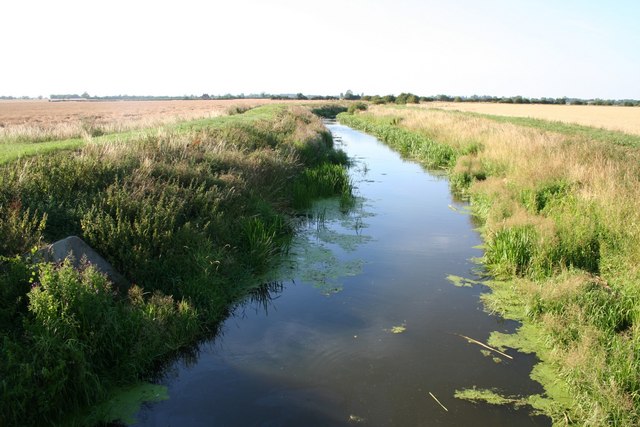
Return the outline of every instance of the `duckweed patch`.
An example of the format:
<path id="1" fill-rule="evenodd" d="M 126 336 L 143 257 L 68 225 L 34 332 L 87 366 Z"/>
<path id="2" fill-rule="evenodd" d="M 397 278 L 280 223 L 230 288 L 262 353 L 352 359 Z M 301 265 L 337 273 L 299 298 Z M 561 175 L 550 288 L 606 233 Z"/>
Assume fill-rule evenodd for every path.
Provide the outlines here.
<path id="1" fill-rule="evenodd" d="M 516 407 L 520 407 L 528 404 L 528 400 L 524 398 L 509 396 L 504 396 L 495 390 L 489 389 L 478 389 L 474 387 L 470 389 L 456 390 L 454 394 L 455 398 L 476 403 L 485 403 L 493 405 L 512 405 Z"/>
<path id="2" fill-rule="evenodd" d="M 475 285 L 479 285 L 483 284 L 483 282 L 470 279 L 459 276 L 453 275 L 449 275 L 445 278 L 449 281 L 455 286 L 458 287 L 472 287 Z"/>
<path id="3" fill-rule="evenodd" d="M 119 420 L 127 424 L 134 424 L 136 421 L 136 415 L 144 403 L 149 403 L 158 402 L 169 399 L 168 388 L 165 386 L 148 383 L 142 383 L 135 386 L 121 390 L 114 394 L 112 398 L 97 408 L 93 413 L 98 414 L 98 419 L 92 421 L 97 422 L 109 423 L 114 420 Z"/>
<path id="4" fill-rule="evenodd" d="M 351 208 L 345 210 L 344 206 L 339 198 L 329 198 L 317 201 L 300 217 L 296 228 L 297 232 L 290 247 L 289 258 L 284 267 L 284 275 L 292 279 L 299 279 L 319 289 L 321 293 L 328 295 L 335 294 L 343 289 L 341 278 L 359 275 L 363 270 L 366 261 L 360 259 L 353 259 L 350 255 L 359 246 L 371 240 L 371 236 L 361 233 L 367 226 L 364 220 L 373 214 L 366 211 L 366 205 L 363 199 L 356 199 Z"/>
<path id="5" fill-rule="evenodd" d="M 400 334 L 405 332 L 407 328 L 405 323 L 403 323 L 403 324 L 395 326 L 390 327 L 392 328 L 384 329 L 385 332 L 388 332 L 394 334 Z"/>

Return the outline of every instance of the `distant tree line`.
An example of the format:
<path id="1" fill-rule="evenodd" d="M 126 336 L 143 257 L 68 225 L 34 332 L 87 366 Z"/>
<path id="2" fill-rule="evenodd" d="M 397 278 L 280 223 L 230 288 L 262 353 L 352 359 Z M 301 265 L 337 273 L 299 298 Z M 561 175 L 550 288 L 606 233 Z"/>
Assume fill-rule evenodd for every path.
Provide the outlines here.
<path id="1" fill-rule="evenodd" d="M 484 95 L 462 96 L 451 96 L 442 94 L 433 96 L 420 96 L 410 93 L 401 93 L 397 96 L 392 94 L 383 96 L 375 95 L 356 94 L 350 89 L 338 96 L 332 95 L 306 95 L 300 92 L 295 94 L 270 94 L 265 92 L 248 94 L 236 94 L 212 95 L 205 93 L 201 95 L 158 96 L 123 95 L 101 96 L 92 96 L 85 92 L 80 95 L 76 94 L 51 94 L 48 99 L 55 101 L 74 100 L 108 101 L 115 100 L 209 100 L 256 99 L 289 100 L 293 99 L 302 100 L 358 100 L 367 101 L 373 104 L 407 104 L 436 101 L 453 102 L 480 102 L 514 104 L 542 104 L 565 105 L 605 105 L 628 106 L 640 106 L 640 100 L 628 99 L 586 99 L 562 97 L 558 98 L 543 97 L 539 98 L 529 98 L 521 96 L 501 97 Z M 9 96 L 0 96 L 0 100 L 35 99 L 43 99 L 42 95 L 35 98 L 24 96 L 19 97 Z"/>
<path id="2" fill-rule="evenodd" d="M 383 104 L 392 103 L 401 104 L 438 101 L 447 102 L 479 102 L 494 103 L 517 104 L 543 104 L 566 105 L 607 105 L 630 106 L 640 106 L 640 100 L 626 99 L 619 100 L 607 99 L 591 99 L 569 98 L 565 97 L 559 98 L 528 98 L 520 96 L 507 97 L 485 96 L 474 95 L 470 97 L 441 95 L 431 96 L 419 96 L 409 93 L 403 93 L 397 96 L 391 95 L 382 96 L 376 95 L 361 96 L 362 100 L 369 101 L 374 104 Z"/>

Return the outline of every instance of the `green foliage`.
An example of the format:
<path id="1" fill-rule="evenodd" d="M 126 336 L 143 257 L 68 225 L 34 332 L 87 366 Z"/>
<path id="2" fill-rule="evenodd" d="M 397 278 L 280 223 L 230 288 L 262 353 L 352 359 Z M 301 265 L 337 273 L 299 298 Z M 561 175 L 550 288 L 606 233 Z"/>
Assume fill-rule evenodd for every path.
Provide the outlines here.
<path id="1" fill-rule="evenodd" d="M 522 193 L 522 204 L 526 207 L 533 213 L 541 213 L 552 200 L 564 198 L 571 191 L 571 185 L 564 180 L 557 180 L 540 185 L 538 189 L 532 190 L 525 189 Z"/>
<path id="2" fill-rule="evenodd" d="M 343 166 L 339 164 L 327 164 L 325 163 L 315 168 L 305 170 L 293 184 L 293 188 L 294 206 L 301 209 L 309 207 L 312 201 L 316 199 L 329 197 L 337 195 L 347 202 L 352 198 L 352 186 Z"/>
<path id="3" fill-rule="evenodd" d="M 347 107 L 342 105 L 334 104 L 327 104 L 319 107 L 313 108 L 312 107 L 311 112 L 321 117 L 326 118 L 335 118 L 339 114 L 347 111 Z"/>
<path id="4" fill-rule="evenodd" d="M 33 214 L 30 208 L 23 209 L 20 200 L 15 200 L 7 204 L 0 202 L 0 232 L 0 256 L 4 255 L 7 256 L 26 253 L 34 246 L 40 243 L 46 223 L 47 215 L 38 215 L 37 210 Z"/>
<path id="5" fill-rule="evenodd" d="M 348 114 L 353 114 L 358 111 L 366 111 L 368 107 L 366 103 L 361 102 L 357 102 L 350 105 L 347 111 Z"/>
<path id="6" fill-rule="evenodd" d="M 38 279 L 28 294 L 30 315 L 24 319 L 26 335 L 12 339 L 5 338 L 2 354 L 4 362 L 0 367 L 2 376 L 0 408 L 4 420 L 11 425 L 38 425 L 52 423 L 64 415 L 104 397 L 111 386 L 128 382 L 150 368 L 159 355 L 164 355 L 183 347 L 200 333 L 196 311 L 186 302 L 176 302 L 170 297 L 155 293 L 150 297 L 143 297 L 141 290 L 131 289 L 138 294 L 138 299 L 131 303 L 117 297 L 105 277 L 90 266 L 79 272 L 68 261 L 59 267 L 45 264 L 40 267 Z"/>
<path id="7" fill-rule="evenodd" d="M 412 103 L 416 104 L 419 103 L 419 97 L 413 94 L 409 93 L 402 93 L 396 97 L 395 102 L 397 104 L 405 104 Z"/>
<path id="8" fill-rule="evenodd" d="M 92 144 L 75 153 L 62 152 L 13 162 L 0 167 L 0 233 L 0 254 L 15 258 L 0 257 L 0 324 L 3 342 L 0 351 L 0 419 L 11 425 L 57 424 L 65 415 L 105 398 L 111 388 L 132 383 L 142 378 L 168 358 L 214 328 L 236 302 L 252 290 L 259 274 L 267 271 L 288 247 L 293 230 L 283 215 L 299 203 L 294 190 L 316 197 L 352 194 L 345 167 L 347 155 L 333 149 L 333 141 L 319 119 L 303 108 L 266 107 L 229 117 L 191 122 L 176 126 L 174 132 L 129 138 L 121 142 Z M 35 265 L 22 257 L 35 244 L 78 233 L 135 285 L 117 290 L 90 266 L 76 271 L 68 260 L 58 267 L 49 264 Z"/>
<path id="9" fill-rule="evenodd" d="M 338 117 L 340 122 L 363 131 L 374 135 L 398 151 L 405 157 L 418 160 L 426 166 L 432 168 L 451 168 L 455 163 L 457 153 L 449 146 L 435 142 L 426 136 L 415 132 L 410 131 L 398 126 L 399 122 L 393 118 L 383 118 L 360 114 L 361 115 L 351 115 L 342 113 Z"/>
<path id="10" fill-rule="evenodd" d="M 527 274 L 530 270 L 538 248 L 538 235 L 535 229 L 532 225 L 524 225 L 499 230 L 487 238 L 484 260 L 485 264 L 498 276 L 505 277 L 510 277 L 516 275 L 521 276 Z"/>
<path id="11" fill-rule="evenodd" d="M 32 270 L 27 262 L 18 256 L 12 258 L 0 257 L 0 331 L 9 334 L 19 334 L 22 330 L 22 317 L 27 311 L 28 303 L 27 294 L 31 288 Z"/>

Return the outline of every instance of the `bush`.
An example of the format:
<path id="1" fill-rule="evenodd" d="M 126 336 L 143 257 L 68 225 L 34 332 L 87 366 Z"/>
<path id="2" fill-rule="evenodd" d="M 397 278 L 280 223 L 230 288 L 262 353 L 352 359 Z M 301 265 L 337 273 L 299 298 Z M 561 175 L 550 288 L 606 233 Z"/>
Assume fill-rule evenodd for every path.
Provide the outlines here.
<path id="1" fill-rule="evenodd" d="M 357 102 L 350 105 L 347 111 L 348 114 L 353 114 L 358 111 L 366 111 L 368 108 L 367 104 L 362 102 Z"/>

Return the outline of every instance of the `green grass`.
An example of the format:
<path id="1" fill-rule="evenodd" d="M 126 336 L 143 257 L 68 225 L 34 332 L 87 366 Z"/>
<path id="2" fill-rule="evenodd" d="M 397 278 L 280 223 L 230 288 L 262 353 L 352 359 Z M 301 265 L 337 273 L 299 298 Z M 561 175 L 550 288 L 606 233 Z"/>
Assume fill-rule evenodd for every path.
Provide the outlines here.
<path id="1" fill-rule="evenodd" d="M 362 114 L 354 114 L 342 113 L 337 116 L 339 122 L 376 136 L 400 153 L 404 157 L 418 161 L 427 167 L 448 169 L 455 164 L 457 153 L 450 147 L 436 142 L 424 135 L 403 129 L 396 118 L 375 117 Z"/>
<path id="2" fill-rule="evenodd" d="M 4 143 L 0 144 L 0 165 L 22 158 L 42 154 L 48 154 L 56 151 L 77 149 L 86 143 L 84 139 L 71 139 L 69 140 L 32 143 Z"/>

